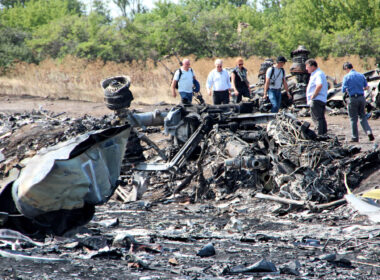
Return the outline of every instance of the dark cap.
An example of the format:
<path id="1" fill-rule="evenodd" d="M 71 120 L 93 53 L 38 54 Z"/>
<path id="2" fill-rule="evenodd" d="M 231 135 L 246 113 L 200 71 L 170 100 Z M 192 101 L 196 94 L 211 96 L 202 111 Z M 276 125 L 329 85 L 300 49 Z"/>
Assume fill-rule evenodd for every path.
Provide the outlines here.
<path id="1" fill-rule="evenodd" d="M 287 62 L 286 58 L 282 56 L 277 57 L 277 60 L 275 61 L 280 62 L 285 62 L 283 63 Z"/>
<path id="2" fill-rule="evenodd" d="M 349 62 L 345 62 L 343 65 L 343 70 L 349 69 L 353 69 L 353 67 L 351 63 Z"/>

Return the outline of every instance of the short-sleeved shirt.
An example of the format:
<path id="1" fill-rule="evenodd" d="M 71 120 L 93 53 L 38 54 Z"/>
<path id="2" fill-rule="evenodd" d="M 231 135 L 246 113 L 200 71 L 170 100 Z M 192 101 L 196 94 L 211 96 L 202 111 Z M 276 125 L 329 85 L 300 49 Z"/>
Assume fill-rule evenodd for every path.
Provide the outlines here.
<path id="1" fill-rule="evenodd" d="M 343 93 L 348 92 L 350 96 L 356 94 L 364 94 L 364 90 L 368 85 L 367 81 L 364 75 L 352 69 L 349 73 L 344 76 L 342 84 L 342 91 Z"/>
<path id="2" fill-rule="evenodd" d="M 319 67 L 316 70 L 311 73 L 309 81 L 306 92 L 307 100 L 307 104 L 310 104 L 311 100 L 311 96 L 312 96 L 315 90 L 316 86 L 322 84 L 322 87 L 319 93 L 313 100 L 319 100 L 325 103 L 327 102 L 327 96 L 328 86 L 326 77 L 323 71 L 321 71 Z"/>
<path id="3" fill-rule="evenodd" d="M 231 88 L 230 78 L 228 72 L 224 69 L 220 72 L 219 72 L 215 69 L 213 69 L 209 74 L 207 79 L 206 86 L 209 89 L 213 88 L 213 91 L 222 91 L 227 90 Z"/>
<path id="4" fill-rule="evenodd" d="M 272 77 L 271 82 L 269 86 L 270 89 L 281 89 L 283 82 L 285 71 L 281 69 L 283 69 L 284 68 L 270 67 L 269 67 L 266 72 L 266 78 L 270 79 L 271 75 Z M 273 75 L 272 76 L 272 71 L 274 71 Z"/>
<path id="5" fill-rule="evenodd" d="M 179 68 L 175 73 L 173 79 L 174 81 L 175 79 L 178 83 L 178 90 L 179 92 L 183 92 L 192 93 L 193 91 L 193 80 L 194 74 L 191 68 L 188 69 L 188 71 L 186 71 L 182 68 L 181 67 L 182 74 L 179 80 L 179 72 L 180 74 Z"/>

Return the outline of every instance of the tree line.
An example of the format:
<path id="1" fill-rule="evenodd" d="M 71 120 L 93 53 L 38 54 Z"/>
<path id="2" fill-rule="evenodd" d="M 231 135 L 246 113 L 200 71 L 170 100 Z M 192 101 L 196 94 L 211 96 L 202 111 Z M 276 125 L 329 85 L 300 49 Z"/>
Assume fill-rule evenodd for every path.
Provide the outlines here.
<path id="1" fill-rule="evenodd" d="M 150 11 L 143 6 L 141 0 L 111 0 L 120 8 L 121 16 L 112 19 L 106 1 L 92 0 L 91 7 L 87 7 L 79 0 L 0 0 L 0 67 L 5 70 L 16 61 L 24 61 L 30 63 L 37 63 L 47 58 L 61 59 L 68 55 L 86 59 L 121 62 L 152 59 L 155 61 L 174 52 L 181 56 L 192 54 L 198 57 L 260 56 L 271 57 L 281 54 L 286 56 L 299 45 L 305 45 L 311 52 L 310 57 L 317 57 L 356 55 L 373 57 L 380 56 L 380 0 L 252 0 L 180 0 L 177 4 L 167 0 L 158 0 Z"/>

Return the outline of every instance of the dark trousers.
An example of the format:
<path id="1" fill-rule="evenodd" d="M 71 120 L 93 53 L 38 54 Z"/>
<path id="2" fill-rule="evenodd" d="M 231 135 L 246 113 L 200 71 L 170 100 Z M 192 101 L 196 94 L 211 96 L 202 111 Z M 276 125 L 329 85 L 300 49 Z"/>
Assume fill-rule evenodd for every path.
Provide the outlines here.
<path id="1" fill-rule="evenodd" d="M 349 98 L 348 109 L 348 114 L 350 118 L 352 134 L 352 138 L 353 140 L 357 140 L 359 139 L 358 128 L 357 121 L 358 123 L 358 118 L 360 119 L 360 123 L 364 131 L 367 135 L 372 133 L 372 131 L 368 123 L 367 118 L 365 113 L 365 109 L 366 101 L 364 95 L 360 95 L 362 96 L 352 97 Z"/>
<path id="2" fill-rule="evenodd" d="M 236 93 L 233 95 L 232 96 L 232 102 L 235 103 L 240 103 L 242 100 L 243 95 L 245 97 L 250 97 L 250 93 L 248 87 L 244 87 L 242 88 L 237 88 L 238 93 Z"/>
<path id="3" fill-rule="evenodd" d="M 310 106 L 310 110 L 312 119 L 316 128 L 318 136 L 319 135 L 323 135 L 327 133 L 327 123 L 325 117 L 325 108 L 326 104 L 324 102 L 317 100 L 312 100 Z"/>
<path id="4" fill-rule="evenodd" d="M 213 91 L 213 103 L 214 105 L 223 104 L 229 104 L 229 91 L 227 90 L 223 91 Z"/>

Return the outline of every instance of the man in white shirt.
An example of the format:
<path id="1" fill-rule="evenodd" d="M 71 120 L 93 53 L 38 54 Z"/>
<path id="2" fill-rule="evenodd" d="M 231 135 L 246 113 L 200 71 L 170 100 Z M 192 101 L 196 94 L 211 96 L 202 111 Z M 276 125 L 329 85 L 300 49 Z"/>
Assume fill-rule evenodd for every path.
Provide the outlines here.
<path id="1" fill-rule="evenodd" d="M 213 96 L 213 105 L 222 104 L 227 104 L 229 103 L 231 88 L 230 78 L 228 73 L 223 67 L 223 62 L 220 58 L 215 61 L 215 68 L 209 74 L 207 79 L 206 86 L 208 93 Z"/>
<path id="2" fill-rule="evenodd" d="M 325 75 L 318 66 L 318 65 L 315 59 L 308 59 L 305 63 L 307 72 L 311 74 L 306 91 L 307 103 L 310 107 L 310 111 L 312 119 L 316 128 L 318 135 L 323 135 L 327 133 L 327 123 L 325 117 L 325 108 L 327 100 L 327 95 L 328 87 L 327 80 Z"/>
<path id="3" fill-rule="evenodd" d="M 195 78 L 194 72 L 193 71 L 191 67 L 190 69 L 190 60 L 186 58 L 182 60 L 182 67 L 175 72 L 171 86 L 172 92 L 173 97 L 176 97 L 176 88 L 178 88 L 179 93 L 181 97 L 181 102 L 184 104 L 191 104 L 193 95 L 193 81 Z"/>

